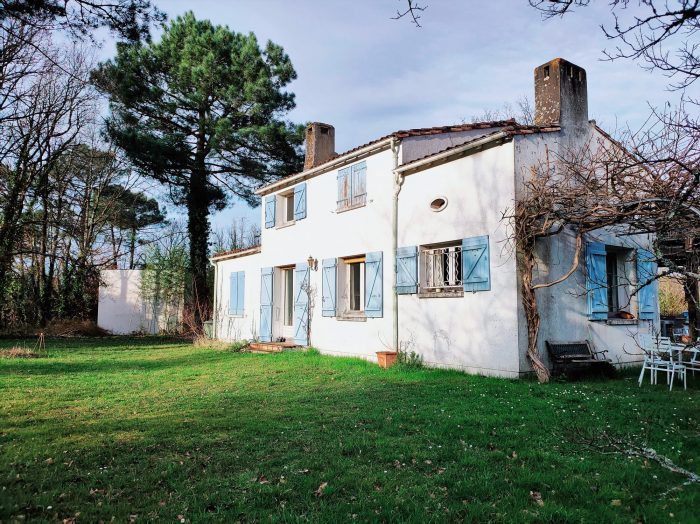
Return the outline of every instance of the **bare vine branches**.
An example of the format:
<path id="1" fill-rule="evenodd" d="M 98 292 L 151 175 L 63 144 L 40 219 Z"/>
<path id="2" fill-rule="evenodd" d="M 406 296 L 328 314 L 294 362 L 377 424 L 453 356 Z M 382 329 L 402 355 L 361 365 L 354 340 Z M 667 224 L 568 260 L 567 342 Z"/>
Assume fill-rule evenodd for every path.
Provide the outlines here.
<path id="1" fill-rule="evenodd" d="M 700 246 L 700 125 L 682 109 L 653 113 L 644 128 L 637 132 L 625 131 L 618 142 L 597 127 L 578 147 L 564 147 L 559 144 L 553 151 L 546 145 L 544 160 L 532 168 L 511 214 L 506 216 L 511 226 L 511 239 L 517 251 L 522 273 L 522 294 L 528 326 L 528 357 L 541 381 L 548 381 L 548 374 L 537 354 L 537 338 L 540 324 L 536 291 L 565 281 L 578 270 L 585 236 L 594 237 L 600 231 L 611 231 L 632 241 L 641 235 L 653 239 L 653 260 L 681 280 L 686 279 L 686 289 L 693 289 L 696 297 Z M 570 267 L 561 277 L 545 282 L 534 282 L 533 273 L 536 263 L 538 245 L 545 240 L 568 231 L 575 235 L 575 248 Z M 647 281 L 637 282 L 630 298 L 642 287 L 656 279 L 659 275 L 650 275 Z"/>

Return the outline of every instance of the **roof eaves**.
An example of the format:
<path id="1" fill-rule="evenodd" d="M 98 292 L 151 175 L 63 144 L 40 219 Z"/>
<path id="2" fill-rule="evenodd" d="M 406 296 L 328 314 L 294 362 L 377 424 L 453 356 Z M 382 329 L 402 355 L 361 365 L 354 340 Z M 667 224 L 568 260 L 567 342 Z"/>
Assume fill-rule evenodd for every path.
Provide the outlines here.
<path id="1" fill-rule="evenodd" d="M 439 151 L 414 160 L 409 163 L 400 166 L 393 171 L 400 174 L 407 174 L 419 171 L 426 168 L 432 167 L 438 163 L 448 162 L 454 158 L 464 156 L 478 152 L 486 148 L 503 143 L 512 139 L 512 135 L 502 130 L 498 130 L 478 137 L 458 145 L 452 146 Z"/>
<path id="2" fill-rule="evenodd" d="M 402 139 L 411 137 L 435 135 L 483 129 L 519 126 L 513 118 L 508 120 L 492 121 L 424 128 L 418 128 L 396 131 L 341 153 L 335 155 L 326 162 L 306 171 L 295 173 L 274 182 L 265 185 L 254 191 L 258 195 L 264 195 L 278 189 L 306 179 L 326 171 L 337 166 L 345 158 L 352 160 L 354 154 L 376 145 L 377 146 L 392 139 Z"/>
<path id="3" fill-rule="evenodd" d="M 440 159 L 446 159 L 451 157 L 450 152 L 456 155 L 474 148 L 475 144 L 483 142 L 485 145 L 503 138 L 506 141 L 516 135 L 557 132 L 562 129 L 558 126 L 529 126 L 514 124 L 516 125 L 507 126 L 487 134 L 475 137 L 469 141 L 456 145 L 448 147 L 444 149 L 414 160 L 407 164 L 400 166 L 396 171 L 401 172 L 417 170 L 417 166 L 424 167 L 421 165 L 431 158 Z M 483 150 L 478 148 L 475 152 Z"/>
<path id="4" fill-rule="evenodd" d="M 238 258 L 251 255 L 256 254 L 261 252 L 261 245 L 253 246 L 252 247 L 239 249 L 228 251 L 220 252 L 213 255 L 210 259 L 211 262 L 214 263 L 229 259 Z"/>

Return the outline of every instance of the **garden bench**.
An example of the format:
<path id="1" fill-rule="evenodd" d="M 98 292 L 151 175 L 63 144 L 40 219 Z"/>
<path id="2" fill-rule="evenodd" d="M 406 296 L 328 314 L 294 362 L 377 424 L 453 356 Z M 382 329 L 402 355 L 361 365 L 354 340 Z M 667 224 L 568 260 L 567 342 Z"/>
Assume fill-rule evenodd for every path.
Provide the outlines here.
<path id="1" fill-rule="evenodd" d="M 552 370 L 554 375 L 558 375 L 564 373 L 568 375 L 573 374 L 578 374 L 584 372 L 597 372 L 609 377 L 614 376 L 615 370 L 611 360 L 603 357 L 607 350 L 597 351 L 593 350 L 589 341 L 585 340 L 583 341 L 569 342 L 559 342 L 547 341 L 545 342 L 552 364 Z"/>

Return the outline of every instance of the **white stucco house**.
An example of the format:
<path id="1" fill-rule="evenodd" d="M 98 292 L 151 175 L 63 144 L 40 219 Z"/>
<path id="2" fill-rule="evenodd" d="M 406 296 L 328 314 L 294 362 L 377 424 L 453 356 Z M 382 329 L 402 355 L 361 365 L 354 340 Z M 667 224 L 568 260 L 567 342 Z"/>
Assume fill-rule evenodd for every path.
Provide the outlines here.
<path id="1" fill-rule="evenodd" d="M 263 200 L 261 219 L 263 226 L 259 247 L 214 255 L 211 260 L 215 268 L 214 337 L 227 340 L 292 341 L 306 346 L 310 328 L 311 344 L 323 353 L 375 359 L 375 352 L 403 348 L 422 354 L 425 364 L 505 377 L 517 377 L 532 371 L 526 357 L 527 327 L 520 299 L 520 285 L 516 257 L 507 245 L 507 224 L 501 216 L 515 203 L 534 164 L 548 151 L 586 141 L 592 136 L 607 137 L 588 117 L 586 71 L 559 58 L 535 69 L 536 126 L 523 126 L 512 120 L 398 131 L 338 155 L 334 151 L 335 128 L 318 122 L 307 126 L 305 170 L 258 189 Z M 586 258 L 575 275 L 561 284 L 538 291 L 542 317 L 539 341 L 544 355 L 544 340 L 570 341 L 587 339 L 620 365 L 642 359 L 631 337 L 655 328 L 659 321 L 656 284 L 650 284 L 626 301 L 624 285 L 586 289 L 590 275 L 597 275 L 598 281 L 626 276 L 635 283 L 637 272 L 654 271 L 638 253 L 650 247 L 652 239 L 643 235 L 618 237 L 608 231 L 588 237 Z M 569 270 L 574 250 L 573 238 L 563 233 L 541 247 L 536 277 L 553 279 Z M 619 319 L 622 308 L 635 318 Z"/>

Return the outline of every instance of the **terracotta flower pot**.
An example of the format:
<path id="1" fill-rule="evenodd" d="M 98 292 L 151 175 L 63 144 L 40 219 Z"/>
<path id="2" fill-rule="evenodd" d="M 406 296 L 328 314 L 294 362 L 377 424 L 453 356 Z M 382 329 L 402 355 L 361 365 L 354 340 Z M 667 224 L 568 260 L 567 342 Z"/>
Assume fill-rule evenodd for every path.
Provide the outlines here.
<path id="1" fill-rule="evenodd" d="M 398 353 L 393 351 L 383 351 L 379 352 L 376 352 L 377 357 L 379 366 L 385 369 L 390 367 L 394 365 L 396 361 Z"/>

